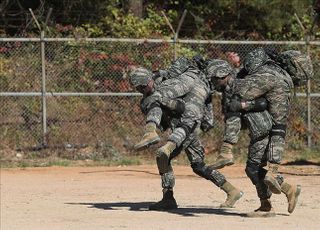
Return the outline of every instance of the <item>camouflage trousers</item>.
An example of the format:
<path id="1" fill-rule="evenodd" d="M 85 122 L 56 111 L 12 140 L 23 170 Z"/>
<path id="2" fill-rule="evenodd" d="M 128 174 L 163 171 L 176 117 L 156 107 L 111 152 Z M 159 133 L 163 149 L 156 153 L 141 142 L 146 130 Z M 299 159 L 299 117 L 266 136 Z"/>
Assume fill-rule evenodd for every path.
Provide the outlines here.
<path id="1" fill-rule="evenodd" d="M 249 130 L 249 135 L 251 140 L 248 149 L 248 158 L 246 166 L 246 172 L 249 177 L 256 188 L 259 199 L 267 199 L 271 197 L 271 192 L 268 188 L 264 181 L 265 176 L 268 171 L 264 168 L 269 160 L 270 133 L 272 129 L 272 118 L 268 112 L 264 111 L 265 112 L 248 113 L 243 116 L 243 118 Z M 282 184 L 283 179 L 281 175 L 278 175 L 277 178 Z"/>
<path id="2" fill-rule="evenodd" d="M 269 141 L 270 137 L 268 135 L 250 142 L 248 149 L 248 157 L 245 170 L 247 175 L 255 186 L 256 188 L 257 194 L 260 199 L 266 199 L 270 198 L 272 194 L 265 183 L 264 184 L 264 179 L 267 172 L 268 171 L 264 168 L 267 164 L 268 158 L 267 154 L 268 154 Z M 276 178 L 280 186 L 284 180 L 281 174 L 278 174 Z"/>
<path id="3" fill-rule="evenodd" d="M 180 154 L 184 149 L 186 153 L 189 161 L 194 173 L 214 183 L 216 186 L 221 187 L 226 181 L 225 177 L 221 173 L 217 171 L 212 169 L 205 164 L 204 159 L 205 155 L 204 154 L 204 148 L 199 140 L 193 132 L 181 146 L 172 152 L 169 159 L 169 171 L 161 175 L 162 188 L 167 189 L 172 189 L 175 184 L 175 178 L 173 170 L 171 163 L 171 160 Z"/>

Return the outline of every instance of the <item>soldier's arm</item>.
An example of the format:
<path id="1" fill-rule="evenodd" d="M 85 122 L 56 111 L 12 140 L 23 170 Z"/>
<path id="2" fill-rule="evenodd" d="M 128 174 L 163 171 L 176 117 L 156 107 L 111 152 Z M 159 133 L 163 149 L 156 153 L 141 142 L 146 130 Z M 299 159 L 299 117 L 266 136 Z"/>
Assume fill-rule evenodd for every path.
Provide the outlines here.
<path id="1" fill-rule="evenodd" d="M 182 113 L 184 112 L 180 110 L 185 108 L 184 107 L 182 103 L 178 100 L 192 90 L 192 89 L 194 85 L 194 79 L 186 74 L 182 74 L 181 76 L 177 78 L 173 78 L 163 81 L 156 90 L 153 94 L 146 99 L 147 100 L 146 104 L 149 109 L 154 103 L 158 103 L 172 110 L 177 110 L 177 112 Z"/>
<path id="2" fill-rule="evenodd" d="M 155 103 L 152 105 L 151 106 L 147 104 L 148 97 L 143 97 L 140 102 L 140 108 L 142 112 L 146 115 L 146 123 L 151 122 L 155 123 L 158 128 L 160 125 L 161 120 L 163 112 L 159 104 L 157 103 Z"/>
<path id="3" fill-rule="evenodd" d="M 241 128 L 241 117 L 234 114 L 233 115 L 227 114 L 226 113 L 225 119 L 225 123 L 224 132 L 223 141 L 226 142 L 230 144 L 236 144 L 238 141 Z"/>
<path id="4" fill-rule="evenodd" d="M 201 126 L 200 126 L 202 131 L 206 132 L 213 128 L 214 124 L 213 109 L 212 100 L 212 96 L 210 95 L 207 99 L 205 103 L 204 114 L 203 118 L 201 122 Z"/>
<path id="5" fill-rule="evenodd" d="M 274 87 L 276 83 L 274 77 L 268 74 L 261 74 L 257 75 L 253 74 L 254 75 L 250 75 L 243 79 L 238 79 L 234 80 L 236 81 L 234 85 L 233 92 L 235 95 L 239 95 L 242 99 L 247 100 L 252 100 L 254 99 L 262 96 L 268 92 Z"/>
<path id="6" fill-rule="evenodd" d="M 247 100 L 247 101 L 242 99 L 238 96 L 236 94 L 231 100 L 229 104 L 229 108 L 228 109 L 233 112 L 261 112 L 267 109 L 268 105 L 268 101 L 263 97 L 257 98 L 253 100 Z"/>

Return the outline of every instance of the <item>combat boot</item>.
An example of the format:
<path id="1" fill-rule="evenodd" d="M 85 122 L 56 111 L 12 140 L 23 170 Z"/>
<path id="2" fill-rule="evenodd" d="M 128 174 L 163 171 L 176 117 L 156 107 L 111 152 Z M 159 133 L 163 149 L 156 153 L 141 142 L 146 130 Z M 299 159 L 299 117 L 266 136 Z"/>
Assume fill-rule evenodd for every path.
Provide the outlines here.
<path id="1" fill-rule="evenodd" d="M 221 189 L 225 192 L 227 193 L 227 198 L 225 202 L 220 205 L 221 208 L 230 208 L 234 207 L 234 204 L 242 197 L 244 193 L 240 190 L 236 188 L 230 183 L 226 181 L 222 186 Z"/>
<path id="2" fill-rule="evenodd" d="M 260 199 L 261 205 L 261 206 L 253 212 L 247 213 L 247 217 L 274 217 L 276 215 L 271 203 L 272 202 L 268 199 L 262 199 L 261 201 Z"/>
<path id="3" fill-rule="evenodd" d="M 175 209 L 177 208 L 177 204 L 175 199 L 173 195 L 173 191 L 170 189 L 163 189 L 163 199 L 158 202 L 149 206 L 149 210 L 168 210 Z"/>
<path id="4" fill-rule="evenodd" d="M 301 191 L 301 186 L 299 185 L 291 185 L 285 182 L 284 181 L 281 185 L 281 191 L 286 195 L 288 203 L 288 212 L 291 213 L 293 212 L 296 206 L 298 199 L 299 196 Z"/>
<path id="5" fill-rule="evenodd" d="M 265 174 L 264 182 L 268 187 L 272 193 L 277 194 L 281 194 L 281 187 L 276 178 L 278 171 L 279 164 L 268 163 L 268 171 L 266 175 Z"/>
<path id="6" fill-rule="evenodd" d="M 142 140 L 134 146 L 134 149 L 138 151 L 141 150 L 142 150 L 150 146 L 151 145 L 158 143 L 160 141 L 160 137 L 158 135 L 156 131 L 156 124 L 152 122 L 148 122 L 145 127 L 145 133 L 142 138 Z"/>
<path id="7" fill-rule="evenodd" d="M 215 169 L 220 169 L 226 166 L 228 166 L 234 164 L 233 156 L 232 151 L 233 145 L 229 143 L 225 142 L 224 141 L 220 149 L 218 156 L 216 160 L 210 167 L 211 168 L 217 170 Z"/>
<path id="8" fill-rule="evenodd" d="M 174 142 L 170 141 L 168 141 L 165 145 L 158 149 L 156 155 L 156 160 L 159 172 L 161 174 L 167 173 L 169 169 L 169 157 L 170 155 L 176 147 L 176 145 Z"/>

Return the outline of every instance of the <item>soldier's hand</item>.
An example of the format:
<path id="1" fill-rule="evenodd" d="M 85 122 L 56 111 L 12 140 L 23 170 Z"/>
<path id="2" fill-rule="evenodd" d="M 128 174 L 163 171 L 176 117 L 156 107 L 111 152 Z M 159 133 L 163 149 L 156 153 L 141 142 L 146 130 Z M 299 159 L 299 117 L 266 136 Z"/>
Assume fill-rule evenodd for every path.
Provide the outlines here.
<path id="1" fill-rule="evenodd" d="M 242 108 L 246 111 L 253 112 L 261 112 L 267 109 L 268 105 L 268 101 L 265 98 L 261 97 L 262 98 L 258 98 L 251 101 L 246 101 L 244 104 L 246 105 Z"/>
<path id="2" fill-rule="evenodd" d="M 167 108 L 180 114 L 183 114 L 185 110 L 185 104 L 182 100 L 176 99 L 163 99 L 162 97 L 161 104 L 162 104 L 167 107 Z"/>
<path id="3" fill-rule="evenodd" d="M 233 112 L 238 112 L 242 110 L 242 107 L 241 100 L 240 100 L 237 98 L 232 98 L 229 104 L 229 110 Z"/>
<path id="4" fill-rule="evenodd" d="M 153 95 L 147 97 L 143 99 L 142 104 L 141 102 L 141 107 L 145 108 L 148 112 L 149 110 L 152 106 L 153 105 L 158 102 L 159 102 L 161 98 L 157 95 L 153 94 Z"/>
<path id="5" fill-rule="evenodd" d="M 213 124 L 210 123 L 206 121 L 202 121 L 200 127 L 200 128 L 203 132 L 207 132 L 214 127 Z"/>

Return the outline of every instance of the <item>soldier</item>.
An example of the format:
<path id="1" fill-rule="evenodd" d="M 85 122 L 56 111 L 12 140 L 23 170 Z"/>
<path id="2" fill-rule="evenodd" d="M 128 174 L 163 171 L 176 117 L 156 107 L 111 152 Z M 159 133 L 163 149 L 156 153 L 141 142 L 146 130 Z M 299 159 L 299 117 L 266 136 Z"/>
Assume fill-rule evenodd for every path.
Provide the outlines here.
<path id="1" fill-rule="evenodd" d="M 147 117 L 147 124 L 152 121 L 154 126 L 162 129 L 171 128 L 172 132 L 170 135 L 166 144 L 157 150 L 156 157 L 158 169 L 161 176 L 163 192 L 163 198 L 158 202 L 149 206 L 149 210 L 165 210 L 177 208 L 177 204 L 173 194 L 173 188 L 175 183 L 175 179 L 171 163 L 171 159 L 180 154 L 182 150 L 185 150 L 193 170 L 198 175 L 212 182 L 227 194 L 227 199 L 220 207 L 232 207 L 243 194 L 240 190 L 236 188 L 230 183 L 226 179 L 222 174 L 208 167 L 204 162 L 204 149 L 198 137 L 198 132 L 203 115 L 205 102 L 209 95 L 210 91 L 207 83 L 199 78 L 200 71 L 195 68 L 190 68 L 178 77 L 168 79 L 162 82 L 153 80 L 151 72 L 144 68 L 138 68 L 130 73 L 130 82 L 139 92 L 143 93 L 143 98 L 141 101 L 141 107 L 142 111 Z M 180 114 L 170 108 L 166 104 L 168 98 L 171 100 L 183 99 L 185 106 L 184 112 Z"/>
<path id="2" fill-rule="evenodd" d="M 265 181 L 265 177 L 268 171 L 263 168 L 266 165 L 269 140 L 272 127 L 272 118 L 266 109 L 267 107 L 267 101 L 263 98 L 259 98 L 253 101 L 241 101 L 242 109 L 229 108 L 239 104 L 233 102 L 240 100 L 235 97 L 235 93 L 238 88 L 238 82 L 243 79 L 236 79 L 233 70 L 227 62 L 222 60 L 214 60 L 209 63 L 207 69 L 208 75 L 215 84 L 217 89 L 223 92 L 222 105 L 225 116 L 225 127 L 224 144 L 221 149 L 220 154 L 220 159 L 231 159 L 232 155 L 232 145 L 238 141 L 238 137 L 241 127 L 241 119 L 249 129 L 249 135 L 251 139 L 248 150 L 248 158 L 245 171 L 256 188 L 259 199 L 260 197 L 261 206 L 253 212 L 248 214 L 249 217 L 262 216 L 274 216 L 275 214 L 271 204 L 270 198 L 272 194 Z M 296 185 L 291 185 L 283 181 L 283 176 L 277 175 L 277 179 L 281 185 L 281 191 L 286 195 L 288 202 L 288 212 L 292 213 L 295 208 L 300 192 L 300 186 Z"/>
<path id="3" fill-rule="evenodd" d="M 197 68 L 196 63 L 190 60 L 183 56 L 181 56 L 173 62 L 169 68 L 165 70 L 163 69 L 154 72 L 152 76 L 152 80 L 156 83 L 153 84 L 159 84 L 164 81 L 170 79 L 176 79 L 170 81 L 176 81 L 176 84 L 184 80 L 178 77 L 183 73 L 190 68 L 194 70 L 191 71 L 195 71 L 194 69 Z M 161 140 L 156 131 L 158 126 L 156 125 L 160 123 L 161 116 L 161 112 L 160 108 L 153 109 L 154 115 L 157 114 L 157 116 L 151 116 L 151 120 L 147 120 L 145 128 L 145 132 L 142 138 L 134 147 L 135 150 L 141 150 L 151 145 L 158 143 Z M 205 103 L 205 109 L 203 119 L 201 123 L 201 130 L 207 131 L 213 127 L 213 113 L 211 97 L 208 97 Z M 161 99 L 161 104 L 165 104 L 167 108 L 170 108 L 174 111 L 179 111 L 180 114 L 182 114 L 184 109 L 184 103 L 180 100 L 171 100 L 168 96 L 164 95 Z M 156 101 L 157 94 L 153 95 L 143 102 L 147 107 L 152 100 Z M 198 77 L 203 77 L 203 74 L 197 74 Z M 158 106 L 154 106 L 156 103 L 152 106 L 156 107 Z"/>
<path id="4" fill-rule="evenodd" d="M 245 79 L 238 80 L 234 90 L 235 94 L 244 100 L 250 100 L 264 95 L 269 103 L 269 113 L 271 114 L 273 121 L 273 125 L 269 143 L 268 160 L 268 167 L 269 169 L 265 179 L 266 184 L 268 185 L 272 192 L 277 194 L 281 193 L 281 188 L 275 177 L 283 154 L 285 143 L 286 126 L 289 113 L 290 92 L 293 87 L 293 83 L 289 75 L 282 69 L 273 63 L 262 48 L 259 48 L 247 54 L 244 60 L 244 67 L 248 75 Z M 241 103 L 239 100 L 236 107 L 241 108 Z"/>

